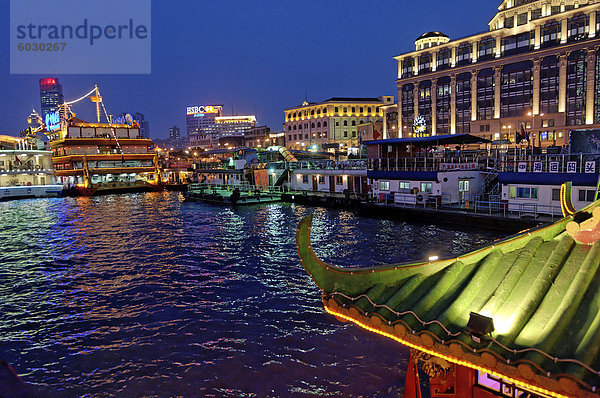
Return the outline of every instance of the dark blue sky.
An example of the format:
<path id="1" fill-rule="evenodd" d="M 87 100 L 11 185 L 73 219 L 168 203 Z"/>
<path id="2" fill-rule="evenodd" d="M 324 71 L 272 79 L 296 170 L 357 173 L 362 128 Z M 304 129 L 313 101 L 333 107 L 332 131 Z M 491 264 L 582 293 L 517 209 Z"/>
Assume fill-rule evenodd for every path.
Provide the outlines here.
<path id="1" fill-rule="evenodd" d="M 501 1 L 483 0 L 446 1 L 434 0 L 411 1 L 395 0 L 372 1 L 310 0 L 297 1 L 265 0 L 258 1 L 236 0 L 231 1 L 152 0 L 152 75 L 58 75 L 67 100 L 78 98 L 98 83 L 109 112 L 116 114 L 124 111 L 145 113 L 151 124 L 151 137 L 166 138 L 169 126 L 176 125 L 185 131 L 185 106 L 219 103 L 225 105 L 225 113 L 256 114 L 259 124 L 266 124 L 276 131 L 282 128 L 284 108 L 301 104 L 307 92 L 309 101 L 318 101 L 335 96 L 364 96 L 397 95 L 394 79 L 398 68 L 393 56 L 414 49 L 414 39 L 425 31 L 438 30 L 456 38 L 487 30 L 488 23 Z M 33 107 L 40 111 L 38 80 L 42 75 L 9 75 L 9 0 L 0 0 L 2 9 L 0 15 L 1 53 L 6 55 L 0 59 L 0 133 L 13 135 L 26 126 L 26 118 Z M 92 120 L 95 112 L 90 104 L 74 108 L 81 118 Z"/>

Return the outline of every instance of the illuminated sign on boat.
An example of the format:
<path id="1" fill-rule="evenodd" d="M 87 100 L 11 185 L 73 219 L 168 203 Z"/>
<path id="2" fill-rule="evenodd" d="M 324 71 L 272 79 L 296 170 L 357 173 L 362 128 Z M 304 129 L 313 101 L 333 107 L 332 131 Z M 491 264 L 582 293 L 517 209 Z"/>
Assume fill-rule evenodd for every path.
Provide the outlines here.
<path id="1" fill-rule="evenodd" d="M 55 112 L 46 114 L 45 119 L 45 124 L 48 131 L 52 131 L 56 130 L 60 128 L 60 119 L 59 112 L 57 111 Z"/>
<path id="2" fill-rule="evenodd" d="M 197 106 L 187 107 L 187 115 L 190 115 L 202 113 L 218 113 L 222 110 L 222 106 L 217 106 L 211 105 L 213 106 Z"/>

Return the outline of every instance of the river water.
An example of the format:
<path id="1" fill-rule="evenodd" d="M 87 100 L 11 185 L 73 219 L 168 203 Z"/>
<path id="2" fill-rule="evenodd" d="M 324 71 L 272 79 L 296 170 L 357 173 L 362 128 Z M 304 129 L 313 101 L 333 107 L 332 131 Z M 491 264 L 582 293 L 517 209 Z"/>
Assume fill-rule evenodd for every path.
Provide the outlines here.
<path id="1" fill-rule="evenodd" d="M 150 193 L 89 198 L 61 198 L 0 202 L 0 358 L 9 361 L 25 381 L 49 396 L 349 396 L 372 396 L 393 386 L 402 386 L 408 351 L 398 344 L 337 321 L 323 311 L 320 293 L 299 263 L 295 246 L 295 229 L 300 219 L 315 212 L 312 242 L 316 253 L 324 260 L 340 266 L 369 265 L 423 259 L 431 255 L 454 256 L 498 238 L 498 232 L 457 230 L 437 226 L 359 218 L 353 212 L 283 204 L 230 208 L 183 202 L 178 193 Z"/>

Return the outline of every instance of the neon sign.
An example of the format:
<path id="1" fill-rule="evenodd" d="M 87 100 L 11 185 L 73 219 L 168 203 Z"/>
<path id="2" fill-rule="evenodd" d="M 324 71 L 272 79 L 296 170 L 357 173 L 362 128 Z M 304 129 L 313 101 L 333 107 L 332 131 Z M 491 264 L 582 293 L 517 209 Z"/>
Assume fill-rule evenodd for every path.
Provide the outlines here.
<path id="1" fill-rule="evenodd" d="M 59 112 L 57 111 L 55 112 L 46 114 L 45 119 L 45 124 L 48 131 L 52 131 L 56 130 L 60 128 L 60 119 Z"/>
<path id="2" fill-rule="evenodd" d="M 195 106 L 191 107 L 187 107 L 187 114 L 190 115 L 202 113 L 218 113 L 222 108 L 222 106 Z"/>
<path id="3" fill-rule="evenodd" d="M 426 137 L 430 135 L 427 132 L 427 125 L 426 120 L 422 115 L 420 116 L 419 116 L 414 120 L 412 128 L 413 128 L 413 137 Z"/>

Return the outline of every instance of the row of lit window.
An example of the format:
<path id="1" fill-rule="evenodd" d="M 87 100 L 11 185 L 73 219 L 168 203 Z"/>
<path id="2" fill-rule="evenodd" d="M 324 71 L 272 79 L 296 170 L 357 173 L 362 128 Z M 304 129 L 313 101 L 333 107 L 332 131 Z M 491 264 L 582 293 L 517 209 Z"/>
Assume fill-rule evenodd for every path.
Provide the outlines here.
<path id="1" fill-rule="evenodd" d="M 309 123 L 304 123 L 304 125 L 301 123 L 297 125 L 288 125 L 288 131 L 295 130 L 303 130 L 303 125 L 305 130 L 309 128 Z M 316 124 L 313 122 L 310 123 L 310 128 L 314 129 L 315 128 L 327 127 L 328 125 L 326 121 L 322 122 L 324 123 L 318 122 Z M 356 120 L 352 120 L 350 123 L 351 126 L 356 126 L 357 122 Z M 343 122 L 343 126 L 349 126 L 348 122 L 349 121 L 345 120 Z M 361 120 L 357 123 L 362 125 L 365 121 Z M 339 126 L 339 121 L 336 121 L 336 126 Z"/>
<path id="2" fill-rule="evenodd" d="M 288 141 L 307 140 L 311 139 L 309 134 L 304 134 L 304 139 L 302 134 L 289 134 L 288 137 Z M 354 131 L 348 132 L 349 131 L 343 131 L 342 134 L 343 138 L 356 138 L 358 132 Z M 323 133 L 312 134 L 312 138 L 328 138 L 328 136 L 327 132 L 323 132 Z"/>
<path id="3" fill-rule="evenodd" d="M 309 112 L 308 110 L 297 112 L 292 113 L 288 113 L 287 118 L 289 121 L 293 118 L 298 118 L 312 116 L 317 116 L 317 117 L 321 115 L 321 108 L 317 109 L 313 109 Z M 363 114 L 365 110 L 367 114 L 371 114 L 373 109 L 372 107 L 365 107 L 343 107 L 343 114 L 348 114 L 348 110 L 350 109 L 352 114 L 356 114 L 358 108 L 358 113 Z M 334 107 L 334 114 L 337 115 L 339 114 L 339 107 Z M 327 108 L 325 107 L 322 111 L 323 116 L 327 116 Z M 375 113 L 379 113 L 379 107 L 375 107 Z"/>
<path id="4" fill-rule="evenodd" d="M 532 31 L 501 38 L 501 55 L 506 56 L 528 51 L 533 48 L 536 32 Z M 567 26 L 567 42 L 573 42 L 586 39 L 589 32 L 589 15 L 578 15 L 568 19 Z M 547 47 L 560 44 L 561 28 L 560 22 L 553 21 L 541 26 L 541 47 Z M 477 61 L 484 61 L 492 59 L 496 56 L 495 52 L 496 38 L 485 38 L 476 43 Z M 474 62 L 476 58 L 472 57 L 473 43 L 464 43 L 456 48 L 456 65 L 461 66 Z M 442 70 L 451 67 L 452 51 L 448 47 L 437 52 L 436 57 L 436 70 Z M 418 56 L 418 73 L 432 72 L 432 54 L 427 53 Z M 401 77 L 409 77 L 417 72 L 414 64 L 415 58 L 409 57 L 401 61 Z M 596 30 L 600 32 L 600 12 L 597 12 Z"/>

